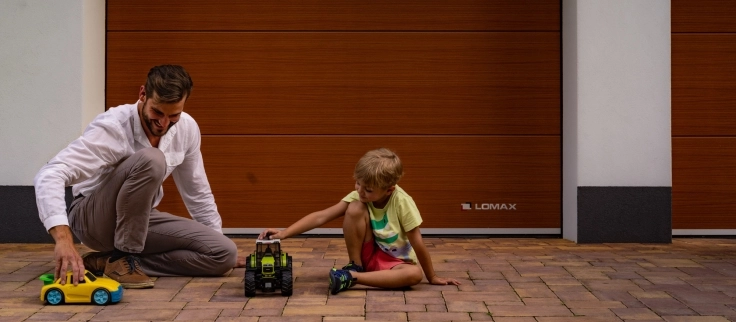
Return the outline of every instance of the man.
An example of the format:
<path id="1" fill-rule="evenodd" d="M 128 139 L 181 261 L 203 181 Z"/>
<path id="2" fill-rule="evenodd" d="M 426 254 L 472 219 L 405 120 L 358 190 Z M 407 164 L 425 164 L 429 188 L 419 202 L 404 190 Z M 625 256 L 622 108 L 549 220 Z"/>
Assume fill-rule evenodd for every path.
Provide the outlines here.
<path id="1" fill-rule="evenodd" d="M 197 122 L 182 110 L 194 84 L 182 66 L 163 65 L 154 67 L 149 72 L 145 85 L 140 87 L 138 103 L 114 107 L 97 116 L 81 135 L 40 169 L 34 180 L 40 219 L 55 241 L 55 274 L 57 278 L 69 269 L 73 272 L 75 284 L 82 280 L 85 267 L 96 274 L 103 273 L 128 288 L 150 288 L 155 284 L 148 276 L 212 276 L 224 274 L 236 265 L 237 249 L 233 241 L 222 234 L 222 223 L 205 172 L 200 147 L 201 137 Z M 193 220 L 158 211 L 156 207 L 163 197 L 162 183 L 171 174 Z M 73 243 L 72 233 L 85 245 L 97 251 L 80 256 Z M 64 198 L 64 188 L 72 184 L 75 197 L 67 214 Z"/>

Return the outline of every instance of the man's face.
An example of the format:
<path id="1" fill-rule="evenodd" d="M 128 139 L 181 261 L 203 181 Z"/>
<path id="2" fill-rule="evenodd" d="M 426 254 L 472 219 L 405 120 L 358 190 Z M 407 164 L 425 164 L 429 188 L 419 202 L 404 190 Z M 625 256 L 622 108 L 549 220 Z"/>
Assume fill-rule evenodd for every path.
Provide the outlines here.
<path id="1" fill-rule="evenodd" d="M 160 137 L 165 135 L 171 127 L 175 125 L 178 122 L 184 107 L 184 103 L 187 99 L 183 99 L 179 102 L 175 103 L 159 103 L 154 93 L 153 99 L 146 96 L 142 96 L 143 104 L 141 115 L 144 124 L 148 130 L 152 135 Z"/>

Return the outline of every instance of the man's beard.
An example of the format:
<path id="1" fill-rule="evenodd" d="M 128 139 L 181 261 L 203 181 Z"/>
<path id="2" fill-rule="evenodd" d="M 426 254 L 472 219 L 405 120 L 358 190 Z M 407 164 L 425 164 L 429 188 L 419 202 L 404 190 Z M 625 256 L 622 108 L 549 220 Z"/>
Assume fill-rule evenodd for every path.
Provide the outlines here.
<path id="1" fill-rule="evenodd" d="M 175 122 L 170 122 L 169 126 L 161 131 L 164 131 L 162 132 L 156 132 L 159 131 L 157 127 L 154 127 L 153 122 L 148 116 L 148 114 L 145 110 L 145 101 L 144 103 L 144 107 L 142 111 L 141 115 L 144 121 L 144 123 L 148 128 L 150 133 L 155 136 L 161 137 L 165 135 L 171 127 L 172 127 L 177 123 Z"/>

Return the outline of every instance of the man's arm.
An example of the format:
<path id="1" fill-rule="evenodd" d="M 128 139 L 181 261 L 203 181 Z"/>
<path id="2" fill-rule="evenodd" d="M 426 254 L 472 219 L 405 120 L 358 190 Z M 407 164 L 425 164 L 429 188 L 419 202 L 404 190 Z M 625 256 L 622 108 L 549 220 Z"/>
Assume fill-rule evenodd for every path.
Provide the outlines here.
<path id="1" fill-rule="evenodd" d="M 119 142 L 124 142 L 122 129 L 114 124 L 94 121 L 81 136 L 70 144 L 39 170 L 34 180 L 37 204 L 40 219 L 55 241 L 55 277 L 63 276 L 70 264 L 75 281 L 83 279 L 82 273 L 84 269 L 81 258 L 74 246 L 72 234 L 69 227 L 64 196 L 66 187 L 83 181 L 93 176 L 102 169 L 110 165 L 115 164 L 123 157 L 125 149 Z"/>

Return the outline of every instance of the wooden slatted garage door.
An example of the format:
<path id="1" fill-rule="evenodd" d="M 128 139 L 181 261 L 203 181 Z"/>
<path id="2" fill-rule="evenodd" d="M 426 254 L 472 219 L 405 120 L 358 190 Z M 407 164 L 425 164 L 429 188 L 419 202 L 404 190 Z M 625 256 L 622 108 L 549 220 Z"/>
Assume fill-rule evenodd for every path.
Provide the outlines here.
<path id="1" fill-rule="evenodd" d="M 192 76 L 196 87 L 184 110 L 197 119 L 203 134 L 202 149 L 208 176 L 226 228 L 283 227 L 310 212 L 333 205 L 353 189 L 352 168 L 366 150 L 383 147 L 395 150 L 404 162 L 406 175 L 399 184 L 413 196 L 429 228 L 560 228 L 561 195 L 560 94 L 560 1 L 474 0 L 372 1 L 359 3 L 339 1 L 288 1 L 255 3 L 244 1 L 107 1 L 107 106 L 133 102 L 150 66 L 167 63 L 184 65 Z M 170 178 L 165 184 L 166 197 L 159 209 L 185 216 L 186 211 Z M 461 204 L 469 202 L 482 208 L 484 203 L 514 205 L 514 209 L 462 211 Z M 342 222 L 332 222 L 326 227 L 340 227 Z"/>
<path id="2" fill-rule="evenodd" d="M 736 207 L 736 58 L 736 2 L 712 0 L 702 1 L 672 0 L 672 116 L 673 170 L 673 229 L 736 229 L 736 217 L 733 212 Z"/>

